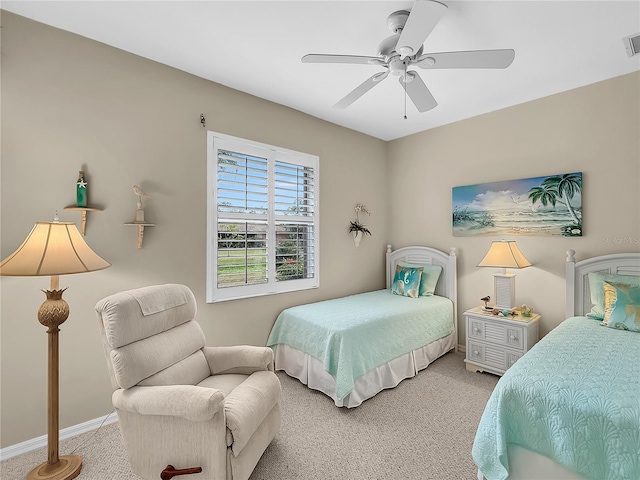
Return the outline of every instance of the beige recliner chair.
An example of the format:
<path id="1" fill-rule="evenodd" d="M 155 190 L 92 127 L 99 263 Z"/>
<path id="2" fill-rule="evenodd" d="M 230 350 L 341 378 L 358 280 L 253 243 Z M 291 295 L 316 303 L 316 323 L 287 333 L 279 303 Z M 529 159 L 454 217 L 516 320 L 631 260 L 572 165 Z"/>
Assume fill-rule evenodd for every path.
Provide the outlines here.
<path id="1" fill-rule="evenodd" d="M 199 324 L 195 321 L 196 303 L 193 293 L 184 285 L 166 284 L 117 293 L 101 300 L 96 304 L 113 390 L 112 401 L 118 415 L 120 428 L 133 472 L 146 479 L 153 480 L 201 471 L 193 480 L 247 480 L 261 456 L 280 428 L 281 419 L 279 405 L 281 385 L 273 370 L 273 353 L 270 348 L 249 346 L 206 347 L 204 335 Z"/>

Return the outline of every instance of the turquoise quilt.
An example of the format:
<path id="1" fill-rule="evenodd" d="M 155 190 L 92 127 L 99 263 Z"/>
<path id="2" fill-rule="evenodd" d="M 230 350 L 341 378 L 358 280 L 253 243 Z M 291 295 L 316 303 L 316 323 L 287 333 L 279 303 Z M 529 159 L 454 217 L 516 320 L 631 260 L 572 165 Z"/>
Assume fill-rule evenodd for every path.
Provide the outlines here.
<path id="1" fill-rule="evenodd" d="M 268 338 L 267 345 L 286 344 L 322 361 L 325 370 L 336 379 L 336 397 L 341 400 L 352 391 L 356 380 L 370 370 L 411 351 L 453 333 L 453 304 L 448 298 L 437 296 L 410 298 L 392 294 L 390 290 L 381 290 L 294 307 L 284 310 L 278 317 Z"/>
<path id="2" fill-rule="evenodd" d="M 582 317 L 575 317 L 565 320 L 511 367 L 499 381 L 484 411 L 474 442 L 472 453 L 475 462 L 488 480 L 502 480 L 508 477 L 507 444 L 515 444 L 550 458 L 587 479 L 594 480 L 623 480 L 640 479 L 640 333 L 616 330 L 602 326 L 600 321 Z"/>

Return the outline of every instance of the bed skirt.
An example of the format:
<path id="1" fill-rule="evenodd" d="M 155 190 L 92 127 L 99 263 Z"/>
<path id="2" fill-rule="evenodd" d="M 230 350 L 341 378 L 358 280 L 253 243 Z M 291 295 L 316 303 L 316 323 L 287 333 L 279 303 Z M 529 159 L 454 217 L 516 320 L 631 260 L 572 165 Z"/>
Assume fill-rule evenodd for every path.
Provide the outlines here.
<path id="1" fill-rule="evenodd" d="M 335 406 L 351 408 L 358 406 L 384 389 L 394 388 L 403 380 L 414 376 L 442 355 L 455 348 L 457 341 L 455 332 L 447 336 L 397 358 L 370 371 L 356 380 L 354 388 L 348 395 L 341 399 L 336 399 L 335 386 L 335 379 L 325 370 L 321 361 L 285 344 L 279 344 L 274 347 L 275 353 L 275 369 L 284 371 L 290 376 L 296 378 L 312 389 L 321 391 L 334 400 Z"/>
<path id="2" fill-rule="evenodd" d="M 516 445 L 508 445 L 507 449 L 510 467 L 508 480 L 529 480 L 550 479 L 575 480 L 584 480 L 584 478 L 552 460 L 544 456 Z M 482 472 L 478 470 L 477 480 L 486 480 Z"/>

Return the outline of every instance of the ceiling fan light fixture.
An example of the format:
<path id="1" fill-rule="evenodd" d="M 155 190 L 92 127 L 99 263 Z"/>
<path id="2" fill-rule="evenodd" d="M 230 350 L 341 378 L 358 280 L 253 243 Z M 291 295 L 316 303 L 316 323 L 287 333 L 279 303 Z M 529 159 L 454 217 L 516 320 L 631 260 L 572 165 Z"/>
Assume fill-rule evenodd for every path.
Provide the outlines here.
<path id="1" fill-rule="evenodd" d="M 398 76 L 404 75 L 407 66 L 407 62 L 401 59 L 400 56 L 394 56 L 388 63 L 389 70 L 393 75 Z"/>

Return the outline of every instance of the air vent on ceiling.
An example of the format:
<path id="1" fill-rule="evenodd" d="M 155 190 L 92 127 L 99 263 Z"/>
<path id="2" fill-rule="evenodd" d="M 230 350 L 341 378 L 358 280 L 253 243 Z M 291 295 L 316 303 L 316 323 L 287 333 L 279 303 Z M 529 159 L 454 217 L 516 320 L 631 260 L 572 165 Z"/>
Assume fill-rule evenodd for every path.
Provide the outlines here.
<path id="1" fill-rule="evenodd" d="M 630 57 L 640 54 L 640 33 L 624 38 L 625 46 L 627 51 L 627 55 Z"/>

